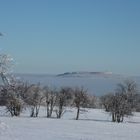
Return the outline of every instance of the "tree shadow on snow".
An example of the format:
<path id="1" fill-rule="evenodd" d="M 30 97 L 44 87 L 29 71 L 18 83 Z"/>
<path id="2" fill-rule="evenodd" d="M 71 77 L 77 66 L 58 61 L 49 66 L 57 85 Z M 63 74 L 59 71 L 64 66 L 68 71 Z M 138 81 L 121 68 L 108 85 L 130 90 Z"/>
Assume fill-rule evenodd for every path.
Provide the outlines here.
<path id="1" fill-rule="evenodd" d="M 140 122 L 128 121 L 125 122 L 135 124 L 140 124 Z"/>
<path id="2" fill-rule="evenodd" d="M 88 121 L 101 122 L 113 122 L 109 120 L 107 120 L 95 119 L 78 119 L 84 121 Z"/>

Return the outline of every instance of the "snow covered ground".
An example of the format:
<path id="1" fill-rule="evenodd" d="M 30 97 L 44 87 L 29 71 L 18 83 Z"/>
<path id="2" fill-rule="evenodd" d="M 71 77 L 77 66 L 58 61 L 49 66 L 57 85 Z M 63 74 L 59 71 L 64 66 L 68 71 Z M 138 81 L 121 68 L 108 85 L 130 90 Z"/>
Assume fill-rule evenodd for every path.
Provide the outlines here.
<path id="1" fill-rule="evenodd" d="M 14 117 L 4 116 L 2 115 L 4 110 L 3 111 L 3 107 L 0 111 L 1 115 L 0 120 L 0 140 L 139 140 L 140 138 L 140 113 L 135 113 L 133 117 L 127 118 L 124 123 L 120 123 L 120 124 L 111 122 L 111 117 L 107 113 L 102 110 L 96 109 L 88 109 L 85 113 L 81 114 L 80 115 L 80 120 L 76 121 L 74 119 L 76 115 L 75 109 L 68 109 L 68 110 L 61 119 L 57 119 L 53 118 L 51 119 L 45 118 L 45 113 L 44 108 L 41 109 L 40 116 L 37 118 L 30 118 L 28 113 L 27 111 L 22 114 L 21 117 Z"/>

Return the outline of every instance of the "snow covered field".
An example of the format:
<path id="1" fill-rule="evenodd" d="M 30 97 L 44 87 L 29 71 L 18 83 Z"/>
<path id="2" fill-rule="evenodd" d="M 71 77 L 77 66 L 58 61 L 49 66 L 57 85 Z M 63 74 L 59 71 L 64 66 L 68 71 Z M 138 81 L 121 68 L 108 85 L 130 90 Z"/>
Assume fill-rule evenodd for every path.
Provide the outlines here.
<path id="1" fill-rule="evenodd" d="M 111 122 L 111 117 L 107 113 L 102 110 L 96 109 L 88 109 L 85 113 L 81 114 L 80 115 L 80 120 L 76 121 L 77 120 L 74 120 L 76 113 L 74 109 L 68 109 L 68 113 L 67 111 L 62 118 L 63 119 L 57 119 L 53 118 L 51 119 L 45 118 L 45 112 L 43 107 L 38 118 L 30 118 L 28 113 L 27 111 L 22 114 L 21 117 L 16 117 L 2 116 L 3 112 L 3 109 L 1 109 L 0 126 L 0 140 L 139 140 L 140 138 L 140 113 L 135 113 L 133 117 L 127 118 L 124 123 L 120 123 L 120 124 Z"/>

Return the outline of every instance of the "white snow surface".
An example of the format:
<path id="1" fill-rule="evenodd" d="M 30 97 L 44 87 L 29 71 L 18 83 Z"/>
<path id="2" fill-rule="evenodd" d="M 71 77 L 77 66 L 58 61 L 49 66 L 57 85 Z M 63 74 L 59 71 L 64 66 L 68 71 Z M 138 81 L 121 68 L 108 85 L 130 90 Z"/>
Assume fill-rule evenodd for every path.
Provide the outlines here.
<path id="1" fill-rule="evenodd" d="M 51 118 L 49 119 L 45 117 L 45 109 L 46 108 L 42 107 L 38 118 L 31 118 L 29 117 L 29 113 L 27 110 L 19 117 L 10 117 L 5 115 L 2 115 L 5 110 L 3 109 L 5 108 L 0 108 L 0 115 L 1 113 L 0 122 L 0 140 L 140 140 L 140 113 L 134 113 L 134 117 L 125 118 L 125 119 L 124 123 L 115 123 L 111 122 L 111 116 L 107 113 L 102 110 L 98 109 L 86 109 L 85 113 L 80 114 L 80 118 L 78 121 L 74 120 L 76 115 L 76 110 L 74 109 L 68 108 L 67 111 L 61 119 Z"/>

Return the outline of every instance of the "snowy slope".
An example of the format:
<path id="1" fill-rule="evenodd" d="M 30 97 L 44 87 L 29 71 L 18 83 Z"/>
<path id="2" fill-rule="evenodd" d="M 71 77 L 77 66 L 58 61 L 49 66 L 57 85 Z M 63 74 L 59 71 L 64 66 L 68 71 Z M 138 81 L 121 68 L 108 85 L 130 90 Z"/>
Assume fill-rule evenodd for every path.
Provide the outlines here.
<path id="1" fill-rule="evenodd" d="M 80 119 L 79 121 L 74 120 L 75 114 L 75 110 L 73 109 L 69 109 L 69 111 L 65 114 L 64 115 L 62 119 L 48 119 L 44 117 L 45 113 L 42 107 L 42 110 L 39 118 L 29 118 L 26 113 L 26 115 L 16 118 L 18 117 L 0 117 L 0 140 L 139 140 L 140 138 L 140 114 L 136 113 L 133 117 L 127 119 L 126 118 L 124 123 L 119 123 L 121 124 L 110 122 L 110 116 L 102 110 L 94 109 L 90 109 L 89 108 L 87 113 L 81 114 Z"/>

